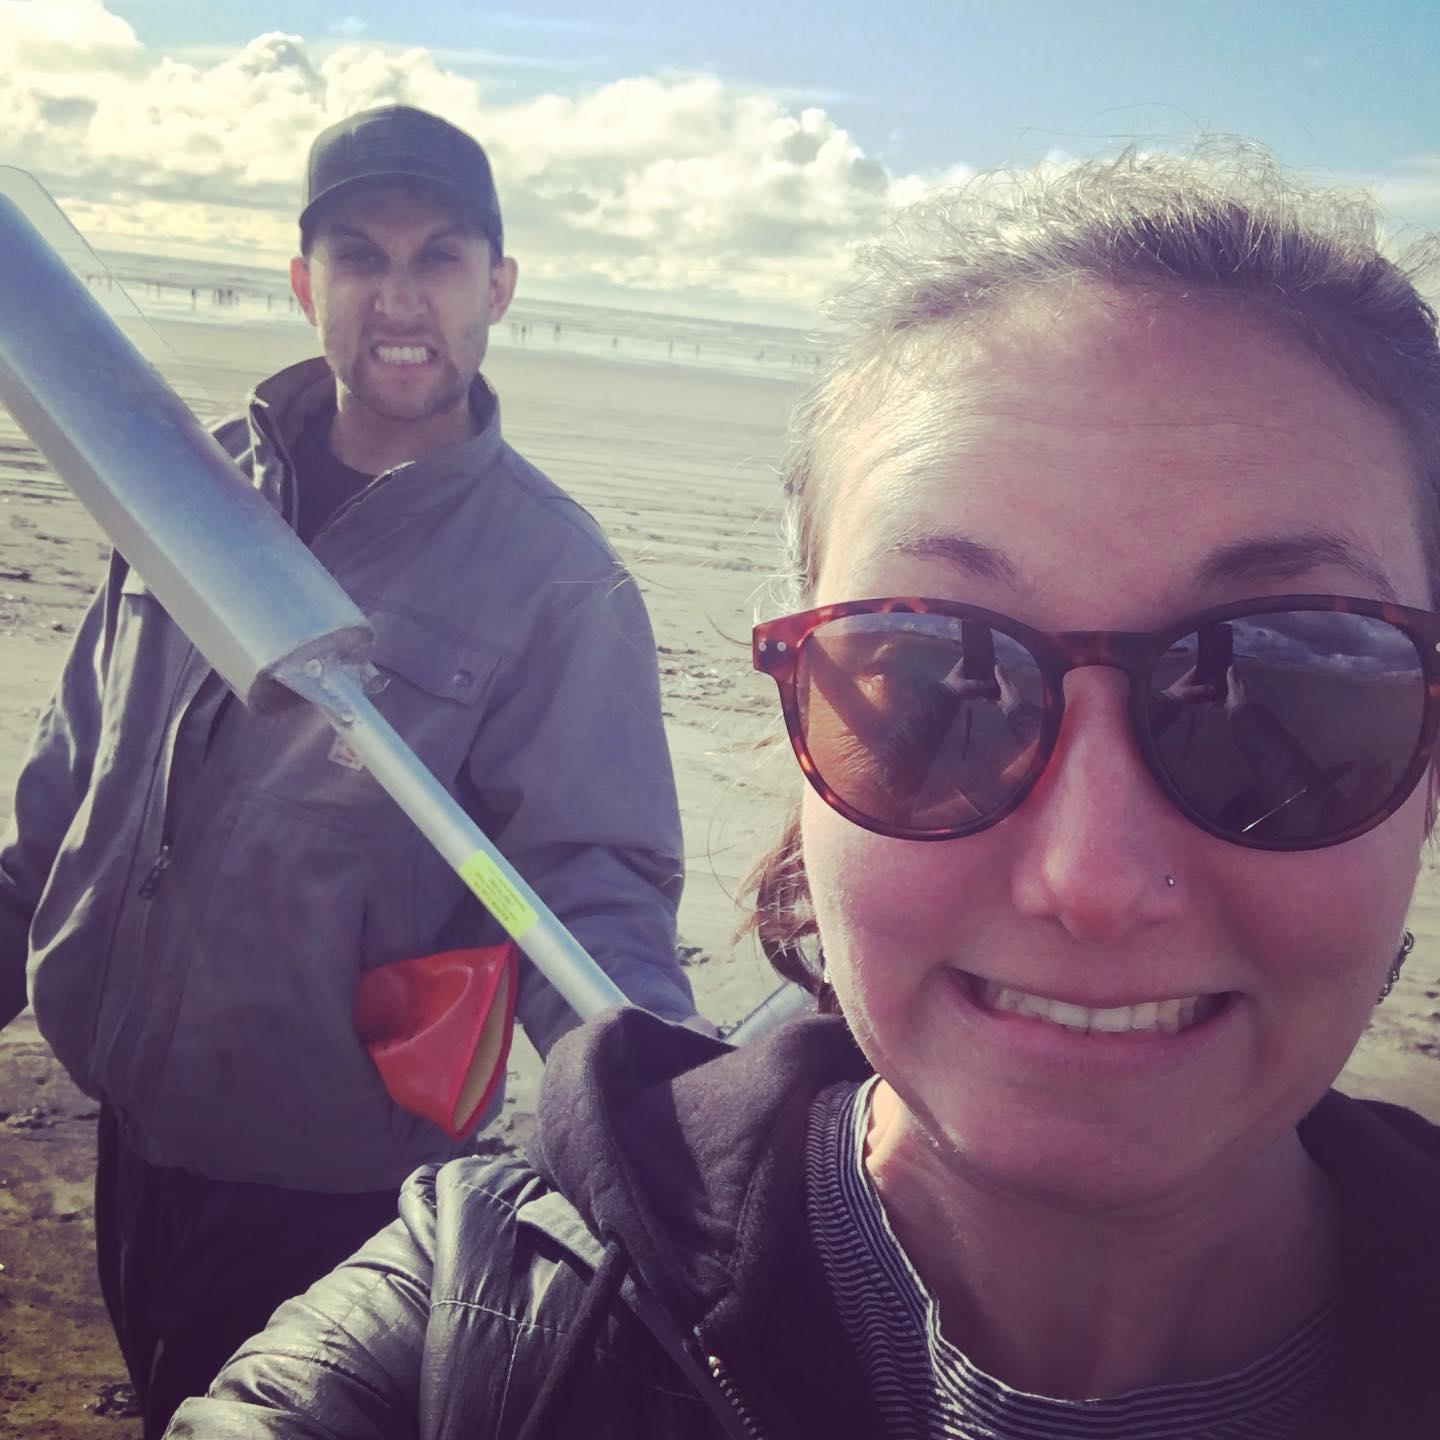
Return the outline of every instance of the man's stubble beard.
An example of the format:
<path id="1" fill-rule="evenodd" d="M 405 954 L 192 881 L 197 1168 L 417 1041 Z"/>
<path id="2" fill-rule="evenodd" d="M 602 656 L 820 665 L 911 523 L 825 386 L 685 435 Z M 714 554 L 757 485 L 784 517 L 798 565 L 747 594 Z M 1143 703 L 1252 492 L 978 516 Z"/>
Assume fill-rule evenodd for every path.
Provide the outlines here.
<path id="1" fill-rule="evenodd" d="M 383 419 L 403 422 L 427 420 L 455 410 L 467 401 L 472 381 L 462 381 L 452 364 L 446 359 L 443 372 L 428 392 L 416 395 L 410 403 L 403 403 L 382 384 L 373 384 L 366 364 L 382 364 L 367 356 L 349 377 L 341 376 L 344 385 L 365 410 Z"/>

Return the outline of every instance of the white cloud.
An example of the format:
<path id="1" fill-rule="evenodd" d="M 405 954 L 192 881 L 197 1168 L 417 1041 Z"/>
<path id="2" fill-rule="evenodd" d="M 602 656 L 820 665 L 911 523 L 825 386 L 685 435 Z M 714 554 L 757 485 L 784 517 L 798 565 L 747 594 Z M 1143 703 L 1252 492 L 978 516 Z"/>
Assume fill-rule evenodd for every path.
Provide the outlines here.
<path id="1" fill-rule="evenodd" d="M 86 75 L 96 71 L 133 73 L 141 55 L 141 45 L 129 23 L 106 10 L 100 0 L 0 0 L 0 72 L 14 78 L 28 72 L 45 75 L 54 83 L 65 83 L 65 78 Z"/>
<path id="2" fill-rule="evenodd" d="M 433 52 L 356 42 L 316 52 L 297 36 L 265 34 L 234 53 L 147 54 L 128 25 L 96 0 L 0 0 L 0 160 L 34 170 L 62 197 L 99 245 L 205 245 L 277 260 L 293 247 L 301 168 L 312 135 L 338 117 L 376 103 L 401 100 L 444 114 L 483 140 L 496 170 L 510 245 L 529 280 L 616 302 L 635 289 L 748 306 L 805 308 L 832 286 L 854 241 L 872 233 L 888 206 L 913 198 L 943 177 L 892 174 L 817 105 L 798 110 L 779 96 L 736 87 L 707 74 L 628 78 L 578 92 L 500 103 L 487 97 L 484 82 L 454 73 Z"/>
<path id="3" fill-rule="evenodd" d="M 333 22 L 329 27 L 330 33 L 352 38 L 362 35 L 369 29 L 368 22 L 354 15 L 350 15 L 339 21 Z"/>

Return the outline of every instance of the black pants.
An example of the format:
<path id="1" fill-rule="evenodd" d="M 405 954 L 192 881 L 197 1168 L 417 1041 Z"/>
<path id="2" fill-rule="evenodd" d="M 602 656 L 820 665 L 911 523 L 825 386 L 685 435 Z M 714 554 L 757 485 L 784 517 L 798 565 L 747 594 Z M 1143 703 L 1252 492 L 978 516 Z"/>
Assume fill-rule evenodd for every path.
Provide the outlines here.
<path id="1" fill-rule="evenodd" d="M 224 1363 L 243 1342 L 262 1329 L 279 1304 L 304 1290 L 396 1218 L 396 1190 L 337 1195 L 210 1180 L 183 1170 L 152 1166 L 128 1148 L 114 1114 L 106 1107 L 99 1121 L 95 1208 L 98 1268 L 102 1293 L 144 1415 L 144 1440 L 158 1440 L 183 1398 L 203 1394 Z"/>

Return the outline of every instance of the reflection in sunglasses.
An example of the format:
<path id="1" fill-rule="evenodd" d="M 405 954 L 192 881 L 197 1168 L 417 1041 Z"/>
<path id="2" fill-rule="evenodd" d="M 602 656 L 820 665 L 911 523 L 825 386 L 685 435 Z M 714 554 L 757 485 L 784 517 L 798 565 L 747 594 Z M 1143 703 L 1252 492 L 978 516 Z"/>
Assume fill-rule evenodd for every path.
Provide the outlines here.
<path id="1" fill-rule="evenodd" d="M 910 634 L 900 638 L 874 634 L 811 637 L 803 655 L 802 712 L 812 754 L 822 756 L 825 781 L 855 807 L 918 828 L 980 820 L 1001 805 L 1033 762 L 1042 718 L 1041 708 L 1023 698 L 1012 676 L 997 661 L 989 627 L 969 625 L 960 651 L 945 637 Z"/>
<path id="2" fill-rule="evenodd" d="M 901 837 L 942 839 L 981 830 L 1018 804 L 1043 767 L 1063 718 L 1065 673 L 1078 666 L 1111 665 L 1128 675 L 1136 745 L 1157 782 L 1189 819 L 1222 838 L 1270 849 L 1307 849 L 1352 837 L 1397 809 L 1425 771 L 1437 723 L 1430 692 L 1440 695 L 1440 674 L 1428 671 L 1440 638 L 1440 615 L 1351 597 L 1292 596 L 1236 603 L 1154 632 L 1037 632 L 1011 619 L 955 602 L 915 599 L 863 601 L 825 607 L 756 628 L 756 663 L 779 683 L 797 754 L 822 795 L 861 823 Z"/>

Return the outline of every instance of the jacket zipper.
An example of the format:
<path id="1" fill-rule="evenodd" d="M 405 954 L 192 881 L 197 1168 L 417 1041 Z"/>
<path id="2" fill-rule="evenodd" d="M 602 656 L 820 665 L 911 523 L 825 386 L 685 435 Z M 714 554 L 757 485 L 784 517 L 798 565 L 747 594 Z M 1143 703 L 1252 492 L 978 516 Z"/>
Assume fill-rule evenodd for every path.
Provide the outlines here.
<path id="1" fill-rule="evenodd" d="M 161 844 L 156 860 L 136 892 L 139 898 L 150 900 L 158 889 L 164 872 L 172 861 L 172 847 L 167 841 Z"/>
<path id="2" fill-rule="evenodd" d="M 280 513 L 294 530 L 298 523 L 298 476 L 288 450 L 280 441 L 278 433 L 267 417 L 256 416 L 254 424 L 264 433 L 281 471 L 281 498 Z M 313 551 L 316 541 L 342 516 L 392 477 L 396 467 L 392 467 L 375 476 L 359 491 L 347 497 L 326 519 L 306 544 Z"/>
<path id="3" fill-rule="evenodd" d="M 138 898 L 148 901 L 158 892 L 165 873 L 173 861 L 174 746 L 173 744 L 164 782 L 161 815 L 161 843 L 155 859 L 136 892 Z M 281 501 L 280 512 L 283 518 L 287 509 L 294 511 L 298 502 L 294 494 L 294 473 L 287 457 L 279 460 Z M 209 676 L 214 673 L 207 660 L 205 673 L 175 720 L 174 737 L 177 745 L 187 716 Z M 269 427 L 268 418 L 256 413 L 252 406 L 251 417 L 252 427 L 261 431 L 278 456 L 285 456 L 283 449 L 277 445 Z M 177 698 L 184 685 L 189 667 L 188 663 L 182 670 L 177 686 Z"/>
<path id="4" fill-rule="evenodd" d="M 309 545 L 312 550 L 319 538 L 348 513 L 376 492 L 384 484 L 390 481 L 396 472 L 393 467 L 373 477 L 368 485 L 348 497 L 335 509 L 311 538 Z"/>
<path id="5" fill-rule="evenodd" d="M 764 1433 L 730 1376 L 722 1359 L 709 1351 L 698 1330 L 695 1335 L 700 1339 L 708 1370 L 717 1387 L 733 1411 L 750 1440 L 764 1440 Z"/>
<path id="6" fill-rule="evenodd" d="M 166 871 L 174 861 L 175 799 L 175 750 L 186 721 L 207 681 L 215 674 L 197 651 L 195 658 L 184 667 L 177 686 L 176 700 L 184 689 L 191 665 L 197 659 L 206 666 L 191 694 L 184 701 L 174 722 L 173 735 L 166 764 L 161 800 L 160 843 L 155 859 L 136 891 L 138 898 L 150 901 L 159 889 Z"/>
<path id="7" fill-rule="evenodd" d="M 160 887 L 164 874 L 174 859 L 172 830 L 173 826 L 175 750 L 186 717 L 199 693 L 200 685 L 183 704 L 170 732 L 168 751 L 163 741 L 156 763 L 165 765 L 160 802 L 160 844 L 155 858 L 136 891 L 138 898 L 148 901 L 152 899 Z M 179 702 L 190 667 L 188 662 L 182 669 L 176 685 L 175 700 Z"/>

